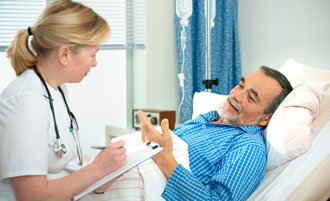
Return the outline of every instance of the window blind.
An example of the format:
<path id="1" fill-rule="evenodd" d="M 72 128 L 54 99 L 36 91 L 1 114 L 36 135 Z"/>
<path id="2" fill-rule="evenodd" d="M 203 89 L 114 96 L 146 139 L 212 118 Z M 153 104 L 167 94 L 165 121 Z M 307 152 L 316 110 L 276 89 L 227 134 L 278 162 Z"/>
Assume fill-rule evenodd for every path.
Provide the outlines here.
<path id="1" fill-rule="evenodd" d="M 90 7 L 107 21 L 111 29 L 111 35 L 110 40 L 106 43 L 101 45 L 100 49 L 141 49 L 145 48 L 145 0 L 76 0 Z M 12 40 L 19 29 L 25 29 L 29 26 L 33 25 L 35 21 L 47 4 L 53 2 L 53 0 L 0 0 L 0 51 L 4 51 Z"/>

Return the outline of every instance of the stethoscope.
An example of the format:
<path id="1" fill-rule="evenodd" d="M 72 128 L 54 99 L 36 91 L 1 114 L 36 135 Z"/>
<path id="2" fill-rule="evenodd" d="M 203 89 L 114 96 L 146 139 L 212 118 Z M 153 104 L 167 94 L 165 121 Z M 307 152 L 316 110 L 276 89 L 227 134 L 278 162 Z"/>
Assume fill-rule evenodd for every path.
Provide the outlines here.
<path id="1" fill-rule="evenodd" d="M 52 110 L 52 115 L 53 117 L 56 136 L 57 142 L 55 142 L 53 148 L 58 158 L 62 158 L 62 157 L 67 151 L 66 147 L 61 141 L 56 121 L 54 107 L 52 101 L 52 97 L 46 84 L 44 80 L 41 75 L 37 69 L 37 68 L 34 64 L 33 68 L 35 72 L 40 79 L 46 90 L 48 96 L 51 112 Z M 82 166 L 83 164 L 82 154 L 82 150 L 80 146 L 79 137 L 78 133 L 79 129 L 77 121 L 74 115 L 70 110 L 68 105 L 64 94 L 61 88 L 59 86 L 58 89 L 60 92 L 62 96 L 68 112 L 70 120 L 70 131 L 72 134 L 74 138 L 76 145 L 79 161 L 78 165 Z"/>

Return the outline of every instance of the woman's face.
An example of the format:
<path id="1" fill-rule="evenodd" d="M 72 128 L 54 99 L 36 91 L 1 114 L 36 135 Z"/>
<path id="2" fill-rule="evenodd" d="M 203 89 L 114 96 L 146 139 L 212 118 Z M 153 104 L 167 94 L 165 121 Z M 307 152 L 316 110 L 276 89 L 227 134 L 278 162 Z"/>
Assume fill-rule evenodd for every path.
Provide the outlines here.
<path id="1" fill-rule="evenodd" d="M 89 72 L 91 68 L 91 67 L 95 67 L 97 65 L 96 56 L 97 53 L 99 49 L 99 45 L 86 45 L 80 49 L 78 53 L 73 53 L 71 54 L 70 65 L 70 73 L 68 82 L 71 83 L 76 83 L 81 82 L 81 81 Z"/>

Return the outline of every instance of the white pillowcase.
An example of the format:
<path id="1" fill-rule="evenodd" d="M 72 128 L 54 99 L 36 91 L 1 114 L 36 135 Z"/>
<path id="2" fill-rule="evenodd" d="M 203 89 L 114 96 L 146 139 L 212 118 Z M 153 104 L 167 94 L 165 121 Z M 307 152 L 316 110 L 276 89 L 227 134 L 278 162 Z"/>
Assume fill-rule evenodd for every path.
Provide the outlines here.
<path id="1" fill-rule="evenodd" d="M 196 118 L 199 114 L 204 114 L 210 111 L 217 110 L 220 105 L 221 104 L 225 101 L 228 95 L 224 95 L 208 92 L 196 92 L 194 93 L 193 102 L 193 110 L 192 119 Z"/>
<path id="2" fill-rule="evenodd" d="M 288 59 L 279 70 L 286 76 L 294 88 L 293 93 L 289 95 L 283 102 L 273 116 L 264 132 L 268 156 L 267 169 L 274 168 L 288 161 L 293 159 L 307 151 L 310 145 L 312 140 L 325 124 L 330 118 L 330 90 L 327 91 L 330 85 L 330 70 L 310 67 L 297 63 L 292 59 Z M 208 92 L 195 92 L 193 100 L 193 113 L 192 118 L 196 118 L 200 114 L 215 110 L 226 100 L 227 96 Z M 322 95 L 324 94 L 322 106 Z M 326 81 L 324 82 L 317 82 L 319 81 Z"/>
<path id="3" fill-rule="evenodd" d="M 267 127 L 264 132 L 264 135 L 266 142 L 268 156 L 267 169 L 271 169 L 276 167 L 303 154 L 310 148 L 312 141 L 312 121 L 319 113 L 323 95 L 330 85 L 330 81 L 308 81 L 297 86 L 293 90 L 283 101 L 272 117 Z"/>
<path id="4" fill-rule="evenodd" d="M 267 169 L 271 169 L 295 158 L 308 151 L 313 139 L 317 133 L 317 128 L 320 129 L 328 121 L 330 117 L 327 113 L 330 109 L 330 90 L 328 90 L 330 83 L 330 70 L 317 68 L 314 68 L 298 63 L 292 59 L 288 59 L 279 70 L 281 72 L 287 77 L 294 89 L 281 104 L 274 114 L 264 132 L 268 154 Z M 316 126 L 314 122 L 318 123 Z"/>

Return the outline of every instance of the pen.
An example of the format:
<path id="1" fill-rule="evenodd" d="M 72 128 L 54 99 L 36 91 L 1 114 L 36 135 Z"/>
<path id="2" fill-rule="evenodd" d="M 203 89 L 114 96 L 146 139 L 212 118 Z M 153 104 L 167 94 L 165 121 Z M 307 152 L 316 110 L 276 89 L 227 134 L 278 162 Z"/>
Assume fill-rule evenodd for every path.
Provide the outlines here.
<path id="1" fill-rule="evenodd" d="M 106 146 L 92 146 L 89 148 L 96 149 L 102 150 L 106 148 Z M 159 147 L 159 145 L 157 144 L 152 146 L 151 145 L 152 149 L 155 149 Z M 150 146 L 152 142 L 150 141 L 149 141 L 145 143 L 147 144 L 145 145 Z"/>
<path id="2" fill-rule="evenodd" d="M 106 148 L 105 146 L 91 146 L 92 149 L 102 149 L 102 150 Z"/>

